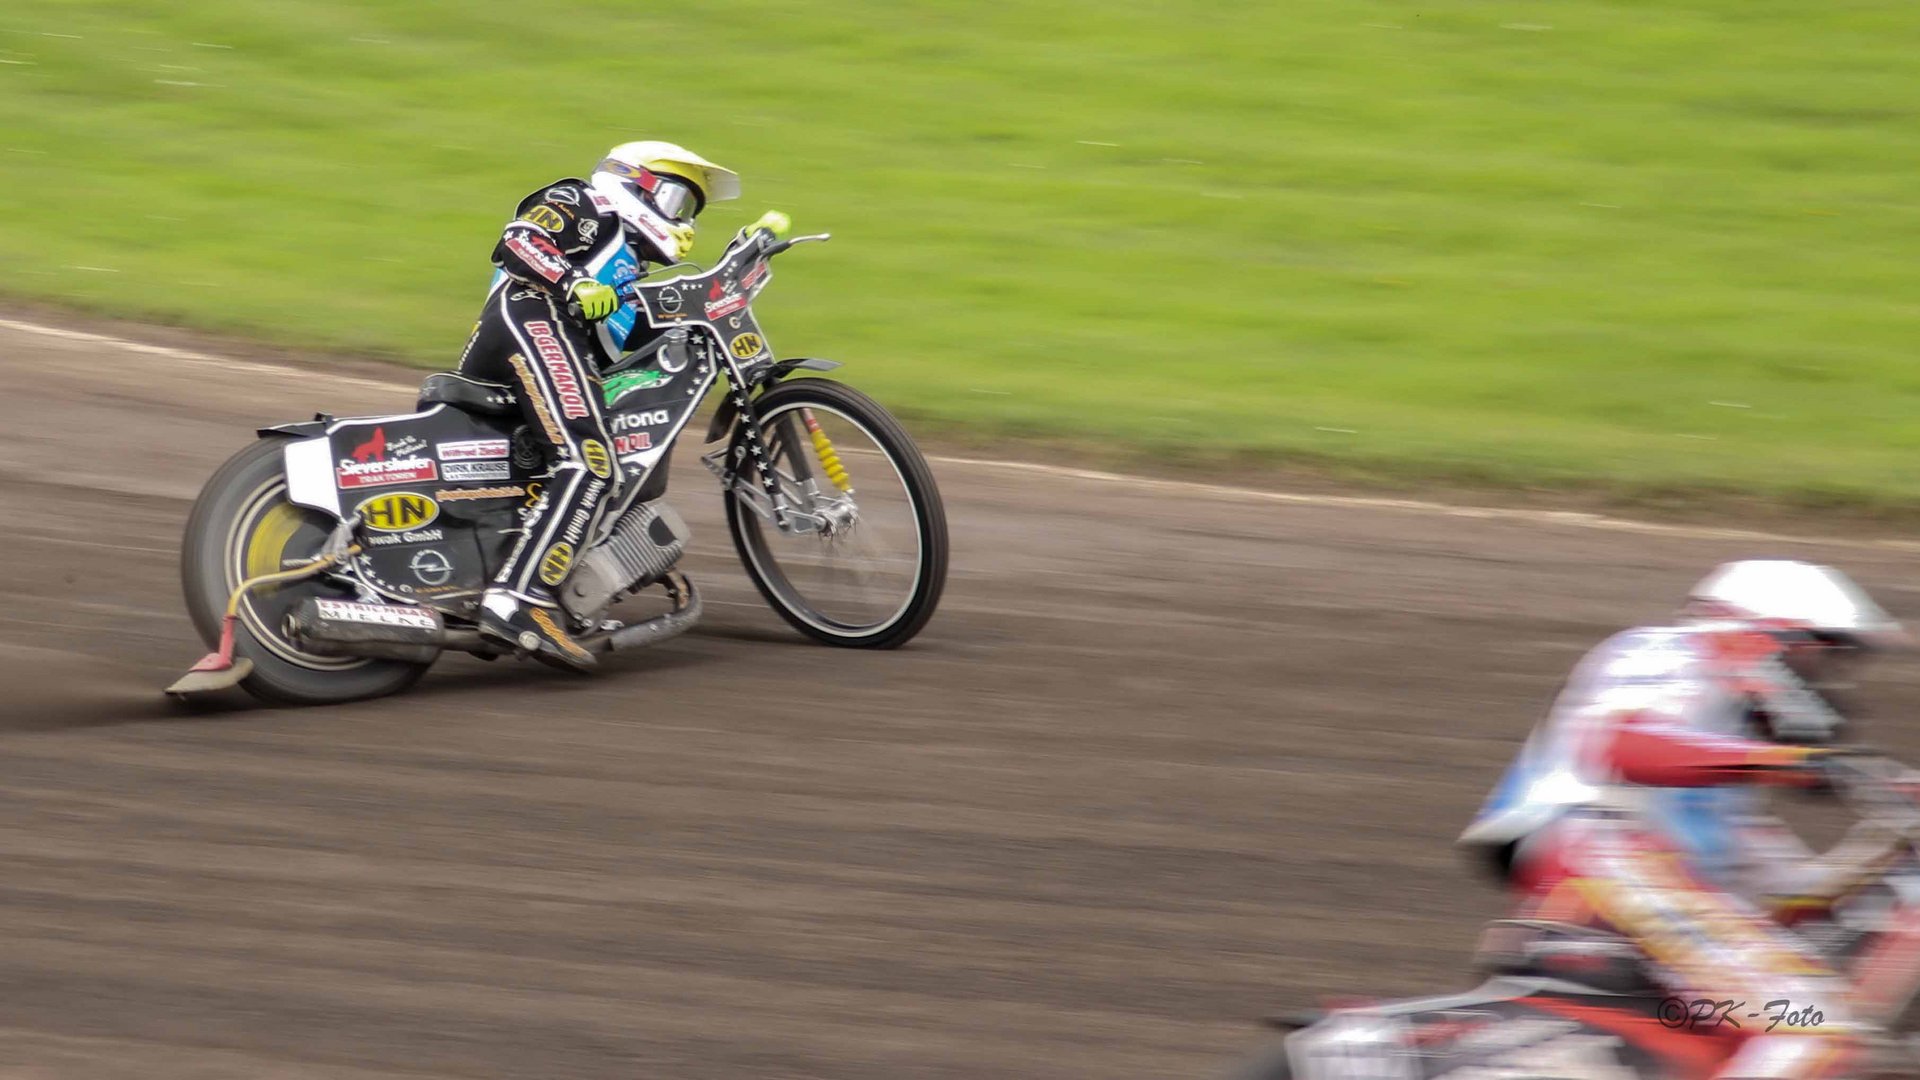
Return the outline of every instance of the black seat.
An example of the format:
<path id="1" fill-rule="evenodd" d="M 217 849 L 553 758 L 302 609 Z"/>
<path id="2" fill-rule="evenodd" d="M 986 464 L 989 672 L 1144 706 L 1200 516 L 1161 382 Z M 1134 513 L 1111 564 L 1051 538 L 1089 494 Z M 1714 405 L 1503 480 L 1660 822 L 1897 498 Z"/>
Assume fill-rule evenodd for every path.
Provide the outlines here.
<path id="1" fill-rule="evenodd" d="M 445 404 L 476 415 L 510 418 L 519 415 L 517 400 L 512 388 L 506 385 L 472 379 L 454 372 L 440 372 L 428 376 L 423 383 L 417 405 L 421 410 L 437 404 Z"/>

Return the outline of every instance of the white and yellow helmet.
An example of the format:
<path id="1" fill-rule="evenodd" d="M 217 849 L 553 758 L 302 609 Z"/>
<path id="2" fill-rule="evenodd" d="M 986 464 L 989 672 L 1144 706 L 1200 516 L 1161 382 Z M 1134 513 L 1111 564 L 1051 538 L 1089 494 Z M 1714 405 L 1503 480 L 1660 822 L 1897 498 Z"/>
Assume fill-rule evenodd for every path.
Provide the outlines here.
<path id="1" fill-rule="evenodd" d="M 741 186 L 736 173 L 676 144 L 660 141 L 637 141 L 614 146 L 596 167 L 589 180 L 592 188 L 613 203 L 617 212 L 630 225 L 650 233 L 643 223 L 650 217 L 681 225 L 690 224 L 708 203 L 738 198 Z"/>

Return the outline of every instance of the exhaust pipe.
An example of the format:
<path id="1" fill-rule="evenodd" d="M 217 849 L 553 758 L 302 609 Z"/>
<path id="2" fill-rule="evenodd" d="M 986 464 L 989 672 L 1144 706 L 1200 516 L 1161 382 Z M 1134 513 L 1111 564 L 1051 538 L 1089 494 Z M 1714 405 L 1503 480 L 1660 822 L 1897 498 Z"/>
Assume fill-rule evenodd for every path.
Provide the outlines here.
<path id="1" fill-rule="evenodd" d="M 499 655 L 513 652 L 507 644 L 487 639 L 472 629 L 448 627 L 439 611 L 419 606 L 313 598 L 306 598 L 286 616 L 286 636 L 308 651 L 323 656 L 390 659 L 420 663 L 432 662 L 443 650 L 451 649 L 481 655 Z M 597 652 L 623 652 L 651 646 L 682 635 L 699 621 L 704 606 L 690 580 L 676 570 L 659 581 L 675 605 L 671 611 L 606 633 L 581 636 L 581 644 Z"/>

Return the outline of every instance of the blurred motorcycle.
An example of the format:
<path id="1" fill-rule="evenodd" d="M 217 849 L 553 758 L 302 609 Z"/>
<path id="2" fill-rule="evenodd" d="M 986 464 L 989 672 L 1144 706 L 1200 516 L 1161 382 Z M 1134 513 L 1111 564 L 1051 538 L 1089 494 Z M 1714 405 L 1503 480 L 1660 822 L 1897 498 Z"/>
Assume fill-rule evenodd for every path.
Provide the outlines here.
<path id="1" fill-rule="evenodd" d="M 1267 1021 L 1290 1035 L 1234 1074 L 1237 1080 L 1532 1080 L 1601 1076 L 1618 1080 L 1691 1080 L 1713 1076 L 1737 1049 L 1736 1032 L 1708 1004 L 1671 997 L 1650 976 L 1642 950 L 1625 937 L 1581 926 L 1522 920 L 1493 922 L 1482 938 L 1478 967 L 1491 978 L 1466 993 L 1386 1002 L 1343 1005 L 1324 1012 Z M 1843 845 L 1884 852 L 1871 872 L 1854 880 L 1843 894 L 1814 909 L 1779 913 L 1854 984 L 1854 1019 L 1889 1034 L 1870 1045 L 1868 1076 L 1920 1074 L 1920 1056 L 1905 1040 L 1914 1027 L 1910 1009 L 1920 985 L 1920 775 L 1884 758 L 1861 757 L 1838 790 L 1859 818 Z M 1754 1002 L 1760 1020 L 1738 1015 L 1736 1022 L 1766 1024 L 1783 1006 Z"/>
<path id="2" fill-rule="evenodd" d="M 708 271 L 652 283 L 634 277 L 622 284 L 621 335 L 640 317 L 679 340 L 681 346 L 635 356 L 576 393 L 603 393 L 611 448 L 589 440 L 584 465 L 604 474 L 611 454 L 628 476 L 583 551 L 550 550 L 539 567 L 587 647 L 602 653 L 650 645 L 685 632 L 701 615 L 699 594 L 676 566 L 686 548 L 688 526 L 664 500 L 669 454 L 711 386 L 724 375 L 727 393 L 706 429 L 704 462 L 721 483 L 728 529 L 750 578 L 772 608 L 803 635 L 833 646 L 886 649 L 909 642 L 930 620 L 945 584 L 949 544 L 943 504 L 927 462 L 899 423 L 871 398 L 837 381 L 789 376 L 841 366 L 818 358 L 775 359 L 752 309 L 776 255 L 827 235 L 783 239 L 760 227 Z M 269 427 L 211 476 L 191 512 L 181 553 L 186 606 L 201 637 L 215 649 L 168 691 L 185 696 L 237 685 L 270 702 L 314 705 L 391 694 L 412 685 L 445 649 L 492 658 L 507 651 L 474 628 L 478 600 L 516 541 L 523 509 L 537 499 L 553 463 L 528 432 L 512 388 L 442 372 L 426 379 L 414 413 L 315 420 Z M 614 604 L 653 586 L 663 589 L 669 610 L 630 625 L 606 617 Z"/>

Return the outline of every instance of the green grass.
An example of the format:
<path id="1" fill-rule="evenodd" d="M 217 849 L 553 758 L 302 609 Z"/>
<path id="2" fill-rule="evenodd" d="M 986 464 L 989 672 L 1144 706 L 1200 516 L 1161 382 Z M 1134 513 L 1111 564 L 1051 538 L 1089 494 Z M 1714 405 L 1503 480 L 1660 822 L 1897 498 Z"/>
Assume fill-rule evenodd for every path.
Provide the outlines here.
<path id="1" fill-rule="evenodd" d="M 496 230 L 521 194 L 634 136 L 680 140 L 744 173 L 747 199 L 714 212 L 696 257 L 767 205 L 837 240 L 787 257 L 760 310 L 777 349 L 846 360 L 845 375 L 921 425 L 1109 443 L 1127 454 L 1323 460 L 1369 470 L 1514 482 L 1727 489 L 1773 495 L 1887 502 L 1920 497 L 1920 363 L 1920 9 L 1909 0 L 1606 2 L 1299 0 L 1178 5 L 1121 0 L 943 4 L 719 0 L 694 4 L 212 0 L 45 0 L 0 13 L 0 290 L 95 309 L 444 366 L 458 352 L 478 303 Z"/>

